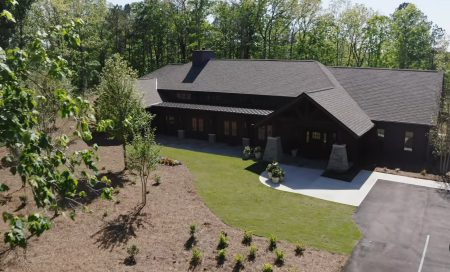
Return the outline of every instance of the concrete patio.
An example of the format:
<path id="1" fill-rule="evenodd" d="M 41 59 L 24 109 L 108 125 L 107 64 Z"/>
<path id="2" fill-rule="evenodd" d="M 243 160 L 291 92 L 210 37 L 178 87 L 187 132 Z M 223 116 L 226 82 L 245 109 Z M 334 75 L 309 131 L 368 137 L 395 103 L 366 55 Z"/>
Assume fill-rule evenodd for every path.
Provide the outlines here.
<path id="1" fill-rule="evenodd" d="M 301 194 L 338 203 L 355 206 L 359 206 L 370 191 L 378 179 L 433 188 L 442 188 L 438 182 L 395 175 L 363 170 L 359 172 L 352 182 L 348 182 L 322 177 L 323 169 L 313 169 L 281 164 L 281 166 L 286 173 L 283 183 L 275 184 L 268 179 L 268 175 L 265 171 L 260 175 L 259 180 L 265 185 L 279 190 Z"/>

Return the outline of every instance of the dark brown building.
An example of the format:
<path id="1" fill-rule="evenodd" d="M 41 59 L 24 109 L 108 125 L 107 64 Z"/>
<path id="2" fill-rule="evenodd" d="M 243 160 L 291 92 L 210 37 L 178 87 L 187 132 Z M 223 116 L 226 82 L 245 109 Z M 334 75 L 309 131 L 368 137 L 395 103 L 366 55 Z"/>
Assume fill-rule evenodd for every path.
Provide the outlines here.
<path id="1" fill-rule="evenodd" d="M 298 149 L 298 154 L 314 158 L 329 158 L 333 143 L 346 144 L 349 161 L 356 161 L 366 155 L 419 162 L 425 162 L 431 153 L 427 136 L 438 108 L 443 82 L 443 73 L 435 71 L 340 67 L 327 67 L 316 61 L 276 60 L 214 60 L 214 51 L 194 51 L 193 63 L 168 65 L 138 79 L 139 89 L 144 93 L 145 105 L 156 117 L 154 123 L 159 133 L 177 135 L 179 130 L 184 130 L 185 137 L 208 140 L 208 134 L 215 134 L 218 142 L 241 144 L 243 138 L 249 138 L 252 146 L 264 146 L 268 136 L 280 136 L 284 152 L 288 153 L 292 149 Z"/>

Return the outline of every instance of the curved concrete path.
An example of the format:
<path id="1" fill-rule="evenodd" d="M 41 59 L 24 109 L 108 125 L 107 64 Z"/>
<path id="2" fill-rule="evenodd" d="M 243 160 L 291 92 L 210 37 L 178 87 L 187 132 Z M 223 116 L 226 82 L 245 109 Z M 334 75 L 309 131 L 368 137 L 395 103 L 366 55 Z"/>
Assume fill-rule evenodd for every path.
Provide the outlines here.
<path id="1" fill-rule="evenodd" d="M 433 181 L 402 176 L 362 170 L 358 174 L 351 182 L 348 182 L 322 177 L 323 170 L 317 169 L 304 168 L 296 166 L 286 165 L 280 165 L 286 173 L 283 183 L 273 184 L 268 178 L 266 170 L 259 176 L 259 180 L 265 185 L 279 190 L 301 194 L 338 203 L 355 206 L 359 206 L 370 191 L 378 179 L 428 187 L 433 188 L 441 188 L 440 183 Z"/>

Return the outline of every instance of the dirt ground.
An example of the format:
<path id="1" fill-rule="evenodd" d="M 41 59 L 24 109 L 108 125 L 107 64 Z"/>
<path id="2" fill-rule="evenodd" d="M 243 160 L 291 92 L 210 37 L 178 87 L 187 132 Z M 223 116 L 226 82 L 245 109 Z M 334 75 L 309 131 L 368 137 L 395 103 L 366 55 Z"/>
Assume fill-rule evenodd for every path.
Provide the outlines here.
<path id="1" fill-rule="evenodd" d="M 75 221 L 70 220 L 67 212 L 52 220 L 52 228 L 40 237 L 31 237 L 25 257 L 22 250 L 3 256 L 0 262 L 0 271 L 162 271 L 236 271 L 234 255 L 240 253 L 247 257 L 247 246 L 241 244 L 243 231 L 226 225 L 205 206 L 195 187 L 193 176 L 186 166 L 159 166 L 155 173 L 162 174 L 162 183 L 158 186 L 151 185 L 147 205 L 143 210 L 143 215 L 138 217 L 131 226 L 125 227 L 123 221 L 140 201 L 140 185 L 139 178 L 124 172 L 122 146 L 100 144 L 99 153 L 101 161 L 97 163 L 102 174 L 107 174 L 120 190 L 113 202 L 96 197 L 85 200 L 89 211 L 83 212 L 78 207 Z M 278 247 L 286 252 L 284 266 L 275 267 L 274 271 L 289 271 L 293 270 L 318 272 L 341 271 L 349 256 L 306 247 L 303 256 L 295 256 L 295 244 L 279 240 Z M 29 203 L 24 209 L 17 210 L 20 205 L 19 197 L 24 191 L 20 187 L 20 178 L 11 175 L 8 169 L 0 169 L 0 179 L 11 188 L 11 201 L 0 207 L 0 212 L 16 210 L 14 214 L 24 214 L 36 210 L 30 190 L 24 190 L 28 195 Z M 267 238 L 254 236 L 253 243 L 258 249 L 255 260 L 245 262 L 243 271 L 262 271 L 262 264 L 268 262 L 274 265 L 275 253 L 268 250 Z M 198 233 L 196 246 L 203 252 L 201 263 L 195 267 L 190 265 L 192 253 L 185 245 L 189 238 L 189 224 L 193 221 L 197 222 Z M 229 244 L 225 262 L 219 265 L 216 259 L 218 239 L 222 230 L 227 233 Z M 126 247 L 134 243 L 138 245 L 137 265 L 127 267 L 123 262 L 127 256 Z M 84 141 L 75 141 L 69 148 L 73 150 L 81 150 L 89 147 Z M 0 236 L 9 229 L 7 224 L 2 221 L 0 225 Z M 0 253 L 8 248 L 5 244 L 0 244 Z M 41 211 L 51 218 L 53 211 Z M 3 147 L 0 151 L 0 157 L 6 153 Z M 266 222 L 271 225 L 277 222 Z M 131 183 L 136 179 L 136 185 Z"/>
<path id="2" fill-rule="evenodd" d="M 377 167 L 376 166 L 375 171 L 383 173 L 398 175 L 415 178 L 431 180 L 436 181 L 442 181 L 442 180 L 441 176 L 433 174 L 427 173 L 423 174 L 414 172 L 398 170 L 382 167 Z"/>

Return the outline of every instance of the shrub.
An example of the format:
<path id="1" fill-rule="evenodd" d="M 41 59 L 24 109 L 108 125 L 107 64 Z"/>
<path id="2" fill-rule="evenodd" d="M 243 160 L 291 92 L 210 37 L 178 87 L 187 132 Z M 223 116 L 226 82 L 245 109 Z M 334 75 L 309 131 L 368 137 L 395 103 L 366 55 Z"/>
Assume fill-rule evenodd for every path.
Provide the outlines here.
<path id="1" fill-rule="evenodd" d="M 396 173 L 399 173 L 400 169 L 401 168 L 395 168 Z"/>
<path id="2" fill-rule="evenodd" d="M 228 241 L 227 236 L 225 232 L 224 234 L 223 230 L 220 235 L 218 244 L 218 248 L 223 248 L 227 246 L 227 239 Z"/>
<path id="3" fill-rule="evenodd" d="M 274 159 L 273 162 L 267 165 L 266 170 L 268 172 L 272 172 L 274 169 L 279 167 L 277 162 Z"/>
<path id="4" fill-rule="evenodd" d="M 201 259 L 202 255 L 202 252 L 196 247 L 194 247 L 192 251 L 192 257 L 191 261 L 195 264 L 199 263 Z"/>
<path id="5" fill-rule="evenodd" d="M 300 244 L 297 240 L 296 248 L 295 249 L 295 253 L 298 255 L 303 255 L 303 253 L 305 249 L 304 245 Z"/>
<path id="6" fill-rule="evenodd" d="M 273 266 L 269 263 L 265 263 L 263 266 L 263 272 L 272 272 L 273 270 Z"/>
<path id="7" fill-rule="evenodd" d="M 269 246 L 271 250 L 272 249 L 276 248 L 277 244 L 277 237 L 274 235 L 270 235 L 269 240 L 268 238 L 269 242 Z"/>
<path id="8" fill-rule="evenodd" d="M 249 256 L 253 258 L 255 257 L 257 250 L 257 249 L 256 245 L 251 245 L 253 246 L 248 247 Z"/>
<path id="9" fill-rule="evenodd" d="M 257 153 L 261 153 L 262 150 L 260 146 L 258 146 L 254 148 L 254 152 Z"/>
<path id="10" fill-rule="evenodd" d="M 161 157 L 159 161 L 160 164 L 171 166 L 181 165 L 182 164 L 181 161 L 170 159 L 172 158 L 162 157 Z"/>
<path id="11" fill-rule="evenodd" d="M 225 260 L 226 254 L 226 249 L 219 249 L 218 251 L 217 258 L 220 262 L 221 261 Z"/>
<path id="12" fill-rule="evenodd" d="M 195 236 L 196 230 L 196 222 L 191 222 L 190 225 L 190 234 L 191 236 Z"/>
<path id="13" fill-rule="evenodd" d="M 251 243 L 252 241 L 252 239 L 253 231 L 251 230 L 247 231 L 245 231 L 243 237 L 242 243 L 247 245 Z"/>
<path id="14" fill-rule="evenodd" d="M 251 148 L 249 147 L 251 146 L 246 146 L 244 149 L 243 153 L 246 155 L 250 155 L 252 152 Z"/>
<path id="15" fill-rule="evenodd" d="M 135 258 L 139 251 L 139 249 L 137 245 L 136 244 L 132 244 L 127 248 L 127 252 L 129 255 L 125 260 L 125 264 L 128 265 L 132 265 L 136 264 L 136 260 Z"/>
<path id="16" fill-rule="evenodd" d="M 103 215 L 105 218 L 108 214 L 108 210 L 106 209 L 105 209 Z"/>
<path id="17" fill-rule="evenodd" d="M 284 262 L 284 258 L 285 254 L 283 250 L 278 250 L 278 249 L 275 251 L 276 255 L 276 261 L 274 261 L 278 264 L 282 264 Z"/>
<path id="18" fill-rule="evenodd" d="M 155 174 L 154 177 L 155 184 L 158 185 L 161 183 L 162 176 L 159 174 Z"/>
<path id="19" fill-rule="evenodd" d="M 234 256 L 236 261 L 236 266 L 241 267 L 242 267 L 244 262 L 244 258 L 242 254 L 239 253 Z"/>
<path id="20" fill-rule="evenodd" d="M 277 167 L 273 169 L 272 172 L 272 177 L 281 177 L 282 169 L 279 167 Z"/>
<path id="21" fill-rule="evenodd" d="M 426 169 L 424 169 L 419 173 L 423 176 L 425 176 L 427 173 Z"/>
<path id="22" fill-rule="evenodd" d="M 26 206 L 28 203 L 28 196 L 25 194 L 23 194 L 19 196 L 20 202 L 21 200 L 21 205 L 24 206 Z"/>

